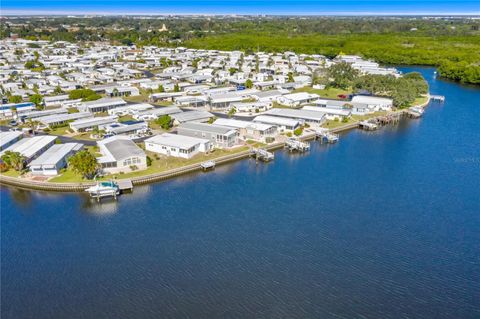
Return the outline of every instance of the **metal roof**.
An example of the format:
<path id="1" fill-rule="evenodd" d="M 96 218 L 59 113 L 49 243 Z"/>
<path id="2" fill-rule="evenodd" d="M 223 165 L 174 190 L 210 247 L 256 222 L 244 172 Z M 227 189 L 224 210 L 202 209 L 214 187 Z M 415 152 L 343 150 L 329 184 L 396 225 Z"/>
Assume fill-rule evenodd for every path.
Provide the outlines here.
<path id="1" fill-rule="evenodd" d="M 146 140 L 145 139 L 145 143 L 150 143 L 162 145 L 172 147 L 176 147 L 182 149 L 188 149 L 198 144 L 203 143 L 208 143 L 209 141 L 208 139 L 204 139 L 193 137 L 174 134 L 168 133 L 163 134 L 154 136 Z"/>
<path id="2" fill-rule="evenodd" d="M 83 145 L 79 143 L 67 143 L 65 144 L 56 144 L 52 146 L 40 156 L 31 162 L 29 166 L 37 166 L 50 165 L 54 166 L 66 156 L 72 152 L 75 152 L 81 149 Z"/>

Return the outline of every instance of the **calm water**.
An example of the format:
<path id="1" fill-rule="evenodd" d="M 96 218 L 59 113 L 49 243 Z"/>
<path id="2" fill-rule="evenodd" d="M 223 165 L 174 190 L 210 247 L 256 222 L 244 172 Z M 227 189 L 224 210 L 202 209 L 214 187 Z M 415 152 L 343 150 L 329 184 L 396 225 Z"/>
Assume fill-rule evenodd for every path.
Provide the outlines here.
<path id="1" fill-rule="evenodd" d="M 447 103 L 430 105 L 423 119 L 406 121 L 396 128 L 386 128 L 374 133 L 352 131 L 342 136 L 340 143 L 332 146 L 313 145 L 312 153 L 303 156 L 277 153 L 274 163 L 257 165 L 252 160 L 221 167 L 207 174 L 198 174 L 158 184 L 136 188 L 133 195 L 122 196 L 117 203 L 94 204 L 84 196 L 38 193 L 1 188 L 1 318 L 369 318 L 480 318 L 480 127 L 480 89 L 433 79 L 433 69 L 421 69 L 430 82 L 432 93 L 445 94 Z"/>

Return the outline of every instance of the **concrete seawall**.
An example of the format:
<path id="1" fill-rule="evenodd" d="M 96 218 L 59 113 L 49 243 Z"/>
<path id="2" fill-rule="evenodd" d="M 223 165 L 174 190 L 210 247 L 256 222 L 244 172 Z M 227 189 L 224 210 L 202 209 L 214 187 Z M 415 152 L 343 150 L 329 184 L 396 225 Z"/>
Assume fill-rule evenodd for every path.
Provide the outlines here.
<path id="1" fill-rule="evenodd" d="M 91 186 L 95 185 L 95 182 L 71 183 L 61 183 L 43 182 L 27 180 L 20 178 L 6 176 L 0 174 L 0 184 L 13 187 L 24 189 L 44 191 L 65 192 L 81 192 Z M 136 177 L 131 179 L 133 186 L 148 184 L 161 181 L 202 170 L 201 163 L 196 163 L 162 172 Z M 246 150 L 238 153 L 227 155 L 214 159 L 217 166 L 229 163 L 235 161 L 250 157 L 250 151 Z M 345 124 L 329 131 L 333 133 L 338 133 L 347 131 L 358 127 L 359 122 Z M 284 148 L 285 143 L 281 142 L 268 145 L 264 148 L 268 151 L 273 151 Z M 304 135 L 301 139 L 306 141 L 315 139 L 315 133 Z M 430 97 L 426 102 L 418 106 L 423 107 L 427 106 L 430 101 Z M 406 110 L 401 110 L 397 113 L 404 113 Z"/>

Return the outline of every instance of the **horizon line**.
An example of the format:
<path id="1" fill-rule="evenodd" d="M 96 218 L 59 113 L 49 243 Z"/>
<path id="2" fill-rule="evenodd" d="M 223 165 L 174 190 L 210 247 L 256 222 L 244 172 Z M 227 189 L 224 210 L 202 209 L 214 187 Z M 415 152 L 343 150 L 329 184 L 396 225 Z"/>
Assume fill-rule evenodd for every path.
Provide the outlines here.
<path id="1" fill-rule="evenodd" d="M 445 17 L 456 16 L 475 17 L 480 16 L 480 11 L 476 12 L 456 12 L 452 13 L 428 11 L 410 12 L 401 11 L 399 12 L 384 11 L 386 12 L 376 11 L 338 11 L 311 13 L 313 12 L 271 13 L 244 13 L 222 12 L 209 13 L 181 12 L 145 12 L 141 11 L 135 12 L 131 11 L 127 12 L 110 10 L 106 11 L 94 10 L 96 11 L 70 10 L 38 10 L 9 9 L 5 10 L 0 10 L 0 17 L 5 16 L 24 16 L 47 15 L 65 16 L 68 15 L 86 15 L 109 16 L 133 16 L 137 15 L 144 16 L 226 16 L 252 16 L 256 17 L 263 16 L 334 16 L 353 16 L 357 15 L 364 16 L 438 16 Z"/>

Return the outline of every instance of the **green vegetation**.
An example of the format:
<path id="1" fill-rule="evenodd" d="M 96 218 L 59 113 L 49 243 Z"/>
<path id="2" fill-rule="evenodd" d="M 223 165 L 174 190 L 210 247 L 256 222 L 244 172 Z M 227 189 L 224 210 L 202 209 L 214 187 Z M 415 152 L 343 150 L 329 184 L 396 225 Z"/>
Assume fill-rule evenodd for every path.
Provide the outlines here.
<path id="1" fill-rule="evenodd" d="M 164 115 L 155 120 L 155 122 L 156 124 L 163 129 L 166 130 L 170 129 L 173 125 L 173 121 L 171 117 L 168 115 Z"/>
<path id="2" fill-rule="evenodd" d="M 74 100 L 78 99 L 82 99 L 82 101 L 92 101 L 97 100 L 101 98 L 101 96 L 99 95 L 94 91 L 90 89 L 77 89 L 69 92 L 69 99 L 73 99 Z"/>
<path id="3" fill-rule="evenodd" d="M 1 157 L 1 159 L 6 166 L 10 169 L 12 169 L 16 171 L 22 171 L 24 167 L 25 161 L 25 157 L 19 153 L 18 152 L 6 151 Z"/>
<path id="4" fill-rule="evenodd" d="M 21 103 L 23 99 L 22 98 L 21 96 L 17 95 L 14 95 L 10 96 L 8 100 L 10 104 L 11 103 Z"/>
<path id="5" fill-rule="evenodd" d="M 249 54 L 259 51 L 274 52 L 294 51 L 298 53 L 321 54 L 331 58 L 341 53 L 348 54 L 356 54 L 386 64 L 430 65 L 439 66 L 439 74 L 450 79 L 467 83 L 480 83 L 480 21 L 466 18 L 366 17 L 254 17 L 242 17 L 180 17 L 159 19 L 155 17 L 138 19 L 131 17 L 111 17 L 83 18 L 57 17 L 49 19 L 22 17 L 16 19 L 18 27 L 6 23 L 0 25 L 0 38 L 5 38 L 16 32 L 20 37 L 32 40 L 72 41 L 109 41 L 114 44 L 132 45 L 181 46 L 205 49 L 234 50 L 242 50 Z M 166 67 L 176 63 L 168 59 L 161 59 L 162 66 Z M 169 32 L 158 31 L 165 22 Z M 39 47 L 34 42 L 29 47 Z"/>
<path id="6" fill-rule="evenodd" d="M 39 109 L 43 108 L 43 96 L 40 94 L 34 94 L 30 96 L 29 101 L 35 104 L 36 108 Z"/>
<path id="7" fill-rule="evenodd" d="M 87 179 L 92 179 L 95 175 L 97 171 L 98 167 L 97 163 L 96 158 L 92 153 L 87 150 L 83 150 L 76 153 L 76 154 L 69 158 L 68 163 L 69 161 L 69 166 L 73 172 Z"/>
<path id="8" fill-rule="evenodd" d="M 338 99 L 339 94 L 340 95 L 344 95 L 348 96 L 348 95 L 352 94 L 352 88 L 348 88 L 344 90 L 332 87 L 327 87 L 324 89 L 315 89 L 311 87 L 306 87 L 295 90 L 294 93 L 301 92 L 305 92 L 319 95 L 323 98 L 332 99 Z"/>

